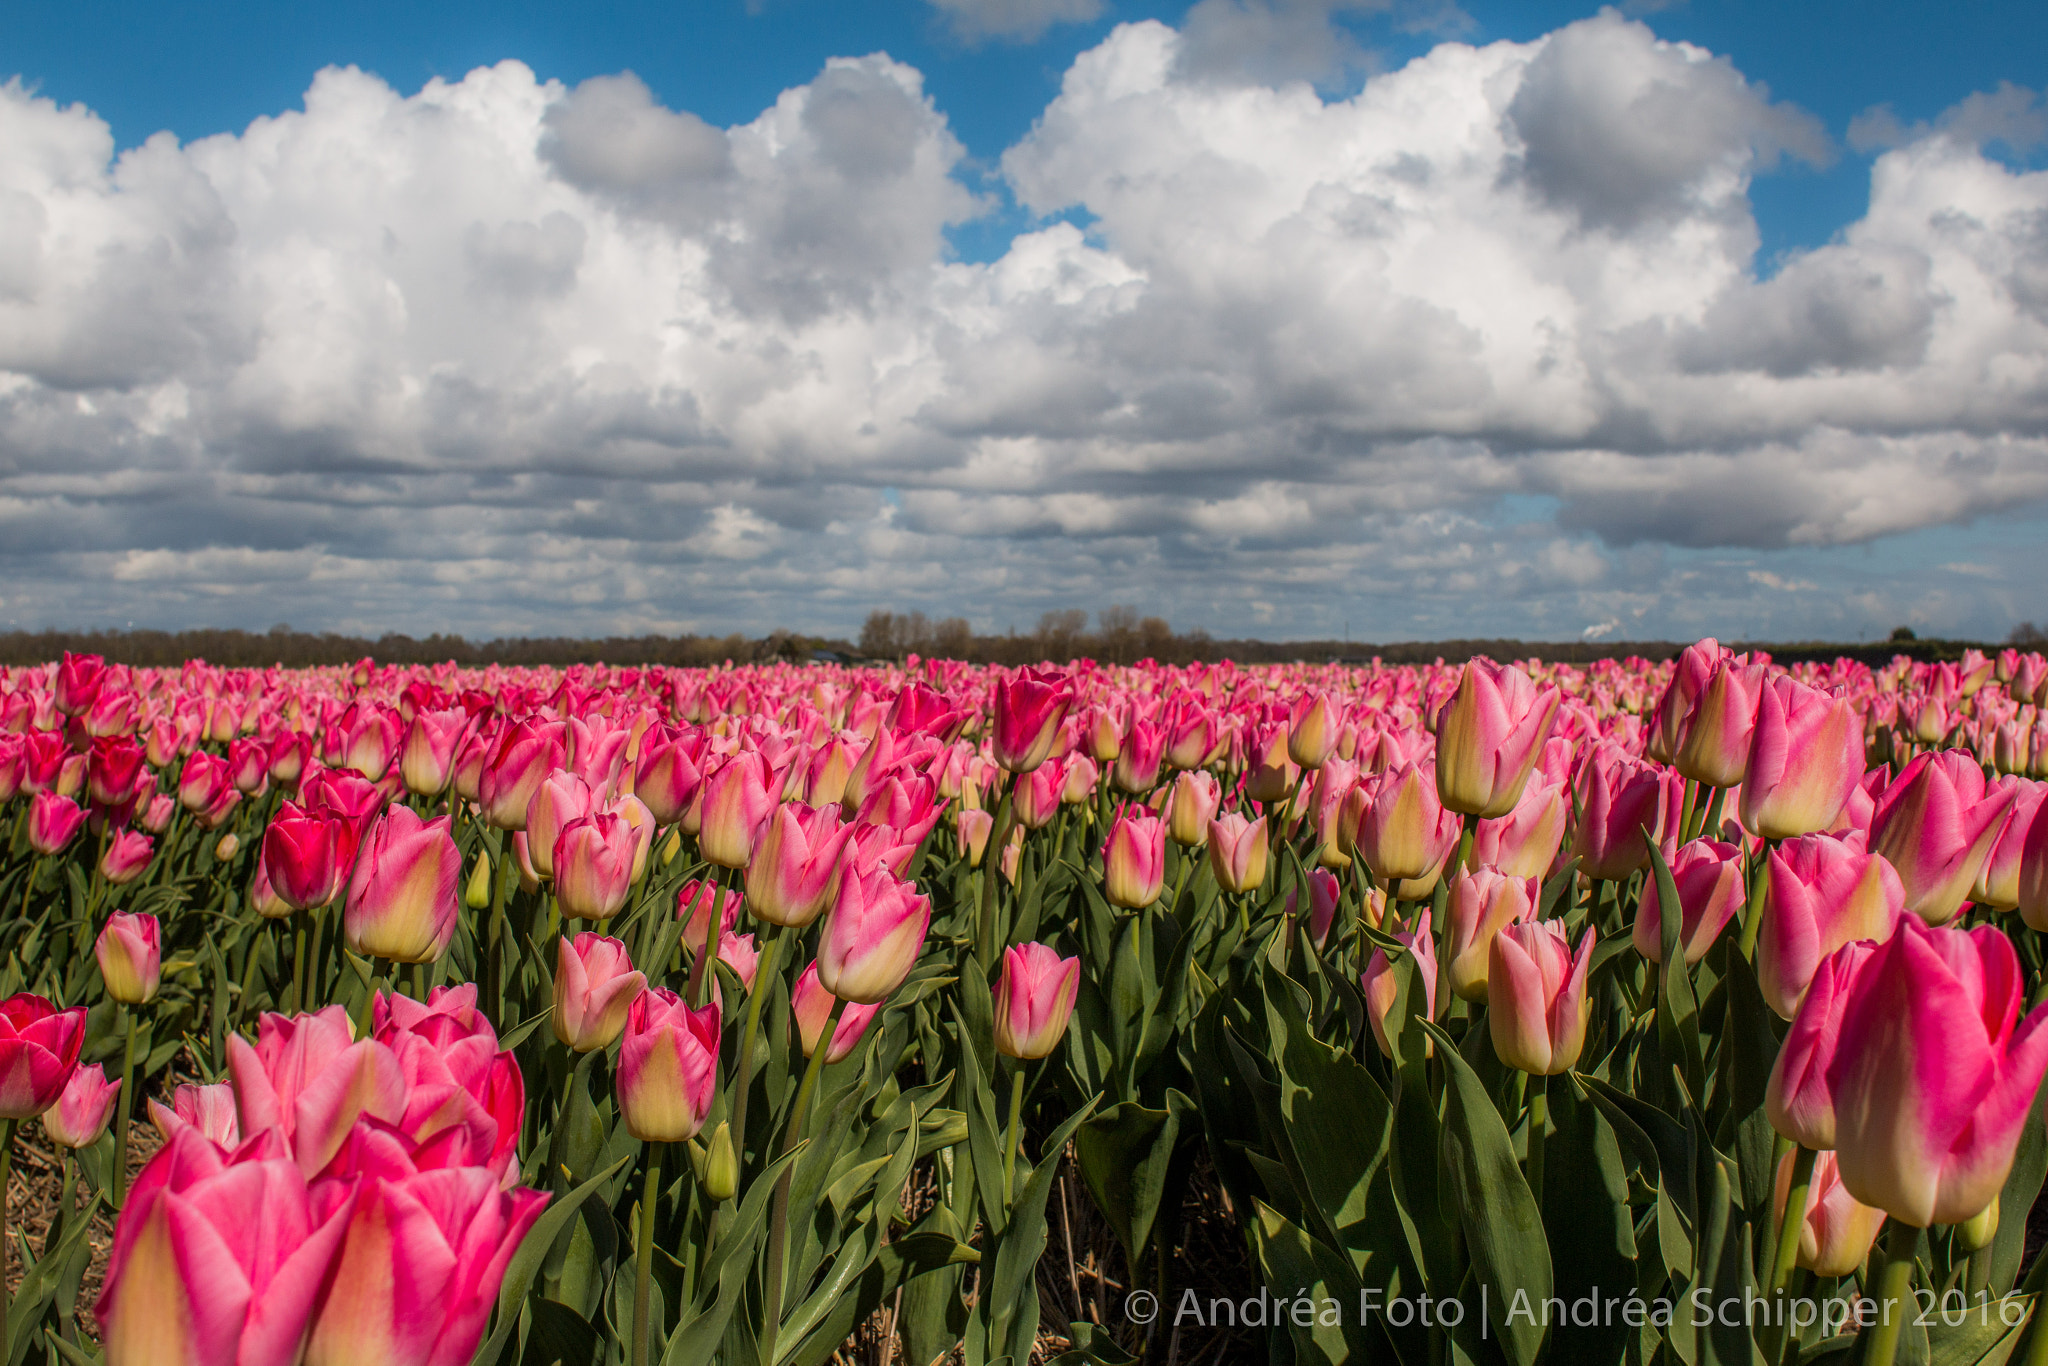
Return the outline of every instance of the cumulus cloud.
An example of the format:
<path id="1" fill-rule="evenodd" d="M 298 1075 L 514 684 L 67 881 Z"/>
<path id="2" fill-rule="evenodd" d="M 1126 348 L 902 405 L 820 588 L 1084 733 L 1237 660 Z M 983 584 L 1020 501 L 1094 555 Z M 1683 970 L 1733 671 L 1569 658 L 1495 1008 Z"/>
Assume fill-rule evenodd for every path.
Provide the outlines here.
<path id="1" fill-rule="evenodd" d="M 1126 600 L 1220 631 L 1552 635 L 1786 629 L 1849 632 L 1942 611 L 2038 616 L 2013 565 L 1960 540 L 1927 550 L 1925 571 L 1861 561 L 1856 546 L 1927 537 L 2048 501 L 2048 177 L 1984 157 L 1976 112 L 1900 133 L 1873 163 L 1868 211 L 1830 243 L 1760 273 L 1749 185 L 1778 160 L 1828 156 L 1825 133 L 1721 59 L 1609 11 L 1526 44 L 1445 44 L 1334 99 L 1277 45 L 1264 71 L 1213 61 L 1228 24 L 1330 26 L 1333 4 L 1205 0 L 1180 28 L 1128 23 L 1076 59 L 1033 129 L 1000 160 L 1009 193 L 1043 221 L 986 264 L 953 259 L 946 233 L 990 207 L 962 178 L 965 152 L 915 70 L 880 55 L 835 60 L 749 121 L 724 128 L 663 104 L 630 72 L 564 87 L 512 61 L 405 95 L 354 69 L 320 72 L 299 111 L 182 147 L 167 135 L 120 152 L 97 116 L 6 85 L 0 106 L 0 621 L 199 620 L 472 631 L 850 627 L 874 604 L 968 612 L 982 627 L 1029 626 L 1045 608 Z"/>
<path id="2" fill-rule="evenodd" d="M 927 0 L 943 17 L 956 36 L 972 44 L 993 39 L 1024 43 L 1036 42 L 1049 29 L 1060 24 L 1093 22 L 1104 10 L 1103 0 Z"/>

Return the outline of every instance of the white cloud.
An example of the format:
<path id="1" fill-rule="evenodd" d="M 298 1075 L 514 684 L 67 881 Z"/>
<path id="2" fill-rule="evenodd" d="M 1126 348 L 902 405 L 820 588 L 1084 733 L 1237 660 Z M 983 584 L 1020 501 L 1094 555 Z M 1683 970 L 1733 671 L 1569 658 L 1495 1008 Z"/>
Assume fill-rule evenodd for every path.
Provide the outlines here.
<path id="1" fill-rule="evenodd" d="M 2048 176 L 1992 162 L 1955 129 L 1991 127 L 1982 110 L 1909 131 L 1874 163 L 1869 212 L 1830 243 L 1758 276 L 1750 179 L 1780 157 L 1824 158 L 1819 128 L 1717 58 L 1608 12 L 1527 44 L 1447 44 L 1334 100 L 1287 66 L 1219 68 L 1217 34 L 1249 24 L 1284 49 L 1343 7 L 1276 0 L 1204 0 L 1184 30 L 1130 23 L 1081 56 L 1001 172 L 1029 211 L 1088 216 L 1027 231 L 989 264 L 952 260 L 944 234 L 987 207 L 959 178 L 964 152 L 914 70 L 881 56 L 836 60 L 749 122 L 724 129 L 659 104 L 630 72 L 564 88 L 510 62 L 405 96 L 360 71 L 322 71 L 297 111 L 182 147 L 166 136 L 122 153 L 90 112 L 0 88 L 0 547 L 16 621 L 218 618 L 465 631 L 846 625 L 885 601 L 1028 625 L 1044 607 L 1136 599 L 1189 625 L 1368 634 L 1578 634 L 1589 620 L 1677 633 L 1747 612 L 1812 631 L 1862 622 L 1845 584 L 1893 573 L 1825 550 L 2007 514 L 2048 501 Z M 1838 558 L 1701 577 L 1665 547 Z M 1907 571 L 1869 603 L 1933 602 Z M 1984 618 L 2031 604 L 1950 599 Z"/>
<path id="2" fill-rule="evenodd" d="M 1059 24 L 1091 22 L 1101 15 L 1104 0 L 927 0 L 946 20 L 954 33 L 969 44 L 993 39 L 1026 43 L 1034 42 L 1050 28 Z"/>

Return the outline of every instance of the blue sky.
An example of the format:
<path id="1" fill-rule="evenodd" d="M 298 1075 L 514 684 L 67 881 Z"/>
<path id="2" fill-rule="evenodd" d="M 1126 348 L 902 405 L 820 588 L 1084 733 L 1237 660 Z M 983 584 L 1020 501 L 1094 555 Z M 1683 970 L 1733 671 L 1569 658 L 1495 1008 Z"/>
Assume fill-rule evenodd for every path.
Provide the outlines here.
<path id="1" fill-rule="evenodd" d="M 1129 603 L 1220 634 L 1866 636 L 1898 624 L 1991 636 L 2048 610 L 2033 594 L 2048 557 L 2048 102 L 2048 6 L 1681 3 L 1612 10 L 1554 3 L 1060 0 L 756 0 L 684 5 L 402 4 L 40 6 L 12 15 L 0 47 L 1 254 L 0 431 L 0 624 L 296 625 L 494 631 L 851 629 L 875 605 L 1026 627 L 1044 609 Z"/>

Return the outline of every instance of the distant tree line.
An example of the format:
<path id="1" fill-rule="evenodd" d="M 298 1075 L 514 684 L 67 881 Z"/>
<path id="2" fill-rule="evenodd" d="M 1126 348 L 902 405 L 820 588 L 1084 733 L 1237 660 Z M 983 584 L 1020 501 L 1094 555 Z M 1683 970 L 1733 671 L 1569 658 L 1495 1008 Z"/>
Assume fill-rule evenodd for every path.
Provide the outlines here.
<path id="1" fill-rule="evenodd" d="M 872 611 L 856 642 L 775 630 L 763 636 L 505 637 L 477 642 L 439 633 L 420 638 L 389 632 L 374 639 L 343 634 L 298 632 L 283 624 L 261 633 L 237 630 L 0 632 L 0 665 L 48 662 L 68 651 L 101 655 L 114 662 L 147 667 L 175 666 L 195 657 L 226 667 L 304 667 L 352 663 L 366 656 L 381 663 L 537 666 L 603 662 L 623 666 L 711 667 L 776 661 L 885 662 L 918 656 L 1013 666 L 1088 658 L 1116 665 L 1148 659 L 1175 665 L 1231 659 L 1241 663 L 1316 662 L 1411 664 L 1485 657 L 1581 663 L 1630 656 L 1659 660 L 1673 657 L 1687 642 L 1651 641 L 1545 642 L 1484 638 L 1370 644 L 1336 640 L 1284 641 L 1215 638 L 1200 629 L 1177 633 L 1165 619 L 1118 605 L 1096 613 L 1094 630 L 1079 608 L 1045 612 L 1030 632 L 977 635 L 964 617 L 930 619 L 920 612 Z M 1847 656 L 1878 667 L 1901 653 L 1919 660 L 1956 660 L 1967 649 L 1996 650 L 1991 643 L 1919 638 L 1903 627 L 1883 643 L 1794 642 L 1758 645 L 1782 664 Z M 2024 650 L 2048 648 L 2048 634 L 2023 622 L 2006 642 Z"/>

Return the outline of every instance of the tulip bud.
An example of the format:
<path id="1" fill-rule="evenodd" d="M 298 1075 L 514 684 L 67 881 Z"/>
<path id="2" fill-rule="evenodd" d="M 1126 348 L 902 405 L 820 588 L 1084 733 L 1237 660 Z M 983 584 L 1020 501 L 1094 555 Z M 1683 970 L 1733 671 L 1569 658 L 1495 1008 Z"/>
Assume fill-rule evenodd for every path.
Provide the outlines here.
<path id="1" fill-rule="evenodd" d="M 1467 662 L 1457 692 L 1441 712 L 1437 727 L 1436 783 L 1443 806 L 1454 812 L 1490 817 L 1503 816 L 1514 809 L 1547 739 L 1562 695 L 1555 686 L 1540 692 L 1522 670 L 1480 658 Z"/>
<path id="2" fill-rule="evenodd" d="M 1080 969 L 1078 957 L 1061 958 L 1055 950 L 1038 942 L 1007 947 L 994 1004 L 994 1040 L 997 1051 L 1012 1058 L 1034 1060 L 1048 1056 L 1062 1039 L 1077 1000 Z"/>
<path id="3" fill-rule="evenodd" d="M 153 857 L 153 840 L 148 836 L 132 830 L 123 830 L 114 835 L 101 859 L 100 872 L 111 885 L 122 886 L 134 882 L 146 871 Z"/>
<path id="4" fill-rule="evenodd" d="M 1869 848 L 1887 859 L 1898 872 L 1903 885 L 1906 908 L 1929 924 L 1942 925 L 1959 913 L 2011 811 L 2016 793 L 1988 787 L 1977 759 L 1963 750 L 1919 754 L 1878 798 L 1873 815 Z"/>
<path id="5" fill-rule="evenodd" d="M 1830 1072 L 1838 1046 L 1843 1013 L 1853 981 L 1877 948 L 1869 941 L 1851 941 L 1820 961 L 1778 1053 L 1766 1090 L 1766 1115 L 1777 1132 L 1803 1147 L 1826 1150 L 1835 1147 L 1836 1115 Z"/>
<path id="6" fill-rule="evenodd" d="M 706 1150 L 702 1165 L 698 1169 L 700 1187 L 706 1197 L 714 1202 L 732 1199 L 738 1188 L 739 1164 L 728 1121 L 721 1121 L 714 1131 Z"/>
<path id="7" fill-rule="evenodd" d="M 779 801 L 780 781 L 758 752 L 747 752 L 728 759 L 704 784 L 704 803 L 699 834 L 700 852 L 712 864 L 731 869 L 744 869 L 751 860 L 756 840 Z"/>
<path id="8" fill-rule="evenodd" d="M 900 881 L 879 865 L 862 875 L 850 868 L 844 874 L 822 937 L 817 961 L 820 983 L 827 991 L 854 1004 L 876 1004 L 886 999 L 909 974 L 923 945 L 931 914 L 930 899 L 917 894 L 910 883 Z"/>
<path id="9" fill-rule="evenodd" d="M 1503 817 L 1481 820 L 1476 828 L 1471 860 L 1474 867 L 1489 867 L 1510 878 L 1543 878 L 1557 859 L 1571 809 L 1563 784 L 1539 772 L 1533 775 L 1516 807 Z"/>
<path id="10" fill-rule="evenodd" d="M 1427 770 L 1406 762 L 1381 776 L 1373 789 L 1370 804 L 1361 812 L 1356 835 L 1356 850 L 1381 884 L 1395 887 L 1394 894 L 1403 899 L 1416 899 L 1430 893 L 1446 860 L 1457 846 L 1462 826 L 1456 815 L 1441 804 Z"/>
<path id="11" fill-rule="evenodd" d="M 1483 867 L 1475 871 L 1455 874 L 1448 890 L 1448 983 L 1457 995 L 1471 1001 L 1487 1000 L 1493 939 L 1509 925 L 1534 920 L 1540 908 L 1540 885 L 1535 878 L 1510 878 Z"/>
<path id="12" fill-rule="evenodd" d="M 1487 991 L 1489 1032 L 1497 1056 L 1508 1065 L 1538 1076 L 1558 1075 L 1576 1064 L 1583 1049 L 1587 1022 L 1586 981 L 1596 934 L 1590 924 L 1582 933 L 1575 955 L 1569 947 L 1562 923 L 1554 920 L 1509 924 L 1491 940 Z"/>
<path id="13" fill-rule="evenodd" d="M 1208 846 L 1211 865 L 1218 883 L 1224 890 L 1239 894 L 1252 892 L 1264 884 L 1269 860 L 1269 840 L 1266 816 L 1248 822 L 1242 815 L 1231 813 L 1211 819 Z"/>
<path id="14" fill-rule="evenodd" d="M 1112 905 L 1127 909 L 1142 909 L 1157 901 L 1164 887 L 1164 823 L 1134 806 L 1126 806 L 1112 824 L 1103 848 L 1104 869 L 1104 894 Z"/>
<path id="15" fill-rule="evenodd" d="M 1674 758 L 1674 765 L 1683 776 L 1711 787 L 1730 788 L 1742 783 L 1746 771 L 1765 674 L 1763 665 L 1736 666 L 1731 656 L 1718 660 L 1704 690 L 1697 696 L 1686 724 L 1685 738 Z"/>
<path id="16" fill-rule="evenodd" d="M 693 1137 L 701 1128 L 716 1092 L 720 1013 L 715 1002 L 693 1010 L 675 992 L 650 987 L 635 997 L 628 1009 L 618 1064 L 617 1096 L 620 1114 L 630 1134 L 643 1142 L 680 1142 Z"/>
<path id="17" fill-rule="evenodd" d="M 1700 838 L 1680 848 L 1669 866 L 1680 904 L 1681 926 L 1677 940 L 1688 965 L 1700 961 L 1741 906 L 1744 893 L 1740 852 L 1734 845 Z M 1646 881 L 1633 928 L 1633 942 L 1640 953 L 1652 962 L 1662 963 L 1661 908 L 1657 878 Z"/>
<path id="18" fill-rule="evenodd" d="M 1304 695 L 1296 701 L 1290 713 L 1288 751 L 1290 761 L 1304 769 L 1319 769 L 1335 749 L 1339 731 L 1338 717 L 1327 693 L 1317 692 Z"/>
<path id="19" fill-rule="evenodd" d="M 562 828 L 555 842 L 553 863 L 558 904 L 564 917 L 594 920 L 608 919 L 623 907 L 631 889 L 635 847 L 635 832 L 624 818 L 607 812 L 578 818 Z M 535 848 L 529 839 L 529 854 Z"/>
<path id="20" fill-rule="evenodd" d="M 1739 807 L 1743 825 L 1766 839 L 1783 839 L 1825 830 L 1833 825 L 1864 773 L 1863 725 L 1848 698 L 1833 696 L 1782 674 L 1771 677 L 1761 690 Z"/>
<path id="21" fill-rule="evenodd" d="M 788 803 L 777 807 L 770 816 L 747 867 L 746 904 L 758 919 L 788 927 L 802 927 L 814 921 L 835 893 L 844 852 L 855 833 L 855 826 L 843 824 L 838 807 L 813 808 Z"/>
<path id="22" fill-rule="evenodd" d="M 234 832 L 230 831 L 217 842 L 214 849 L 214 858 L 220 862 L 228 862 L 233 860 L 240 848 L 239 836 Z"/>
<path id="23" fill-rule="evenodd" d="M 1808 1185 L 1805 1217 L 1796 1255 L 1796 1265 L 1823 1277 L 1846 1277 L 1862 1267 L 1886 1217 L 1883 1210 L 1860 1204 L 1842 1184 L 1835 1154 L 1830 1151 L 1817 1152 Z M 1783 1221 L 1789 1200 L 1794 1153 L 1787 1152 L 1778 1164 L 1773 1197 L 1774 1220 Z"/>
<path id="24" fill-rule="evenodd" d="M 524 828 L 531 862 L 535 872 L 544 880 L 555 876 L 553 852 L 560 834 L 569 824 L 592 814 L 595 808 L 593 794 L 582 778 L 572 773 L 558 771 L 548 775 L 536 788 L 528 804 Z"/>
<path id="25" fill-rule="evenodd" d="M 1060 760 L 1050 760 L 1030 773 L 1019 775 L 1013 790 L 1013 812 L 1023 827 L 1029 830 L 1042 829 L 1058 814 L 1065 783 L 1065 766 Z"/>
<path id="26" fill-rule="evenodd" d="M 1381 1051 L 1388 1057 L 1395 1056 L 1385 1020 L 1397 1001 L 1399 988 L 1384 949 L 1375 949 L 1361 978 L 1371 1028 Z M 1424 906 L 1411 929 L 1393 929 L 1393 936 L 1407 948 L 1413 960 L 1413 971 L 1424 996 L 1424 1008 L 1420 1018 L 1434 1020 L 1438 969 L 1430 927 L 1431 910 Z M 1424 1051 L 1433 1055 L 1433 1044 Z"/>
<path id="27" fill-rule="evenodd" d="M 492 898 L 492 869 L 488 852 L 480 849 L 471 875 L 466 884 L 463 903 L 471 910 L 484 910 L 490 906 Z"/>
<path id="28" fill-rule="evenodd" d="M 800 974 L 791 996 L 791 1010 L 798 1026 L 801 1049 L 807 1060 L 814 1054 L 837 998 L 819 983 L 818 964 L 814 961 Z M 825 1060 L 828 1064 L 840 1062 L 852 1054 L 881 1008 L 879 1003 L 867 1004 L 848 1003 L 833 1034 Z"/>
<path id="29" fill-rule="evenodd" d="M 575 1052 L 585 1053 L 608 1047 L 623 1032 L 629 1007 L 647 986 L 645 975 L 633 968 L 624 943 L 586 930 L 571 940 L 566 936 L 558 941 L 558 968 L 554 978 L 553 1028 L 557 1038 Z"/>
<path id="30" fill-rule="evenodd" d="M 108 996 L 124 1004 L 137 1005 L 149 1002 L 158 990 L 161 971 L 161 932 L 156 916 L 115 911 L 96 942 L 95 951 Z"/>
<path id="31" fill-rule="evenodd" d="M 49 788 L 35 794 L 29 805 L 27 830 L 28 842 L 37 854 L 48 857 L 59 853 L 70 844 L 84 824 L 86 813 L 78 804 Z"/>
<path id="32" fill-rule="evenodd" d="M 457 896 L 462 857 L 450 834 L 451 818 L 444 816 L 426 822 L 404 805 L 394 805 L 374 826 L 357 859 L 345 901 L 344 930 L 348 946 L 359 955 L 409 963 L 430 962 L 440 958 L 453 936 L 459 912 Z"/>
<path id="33" fill-rule="evenodd" d="M 1756 946 L 1755 965 L 1760 989 L 1767 1003 L 1783 1018 L 1791 1019 L 1821 961 L 1843 944 L 1858 940 L 1881 941 L 1890 937 L 1903 910 L 1903 891 L 1896 873 L 1882 857 L 1866 852 L 1861 831 L 1842 836 L 1808 835 L 1789 840 L 1769 854 L 1767 894 Z"/>
<path id="34" fill-rule="evenodd" d="M 1028 773 L 1040 766 L 1050 756 L 1061 727 L 1075 700 L 1063 674 L 1050 670 L 1038 672 L 1024 671 L 1012 678 L 998 681 L 994 690 L 991 740 L 997 765 L 1014 774 Z"/>
<path id="35" fill-rule="evenodd" d="M 100 1064 L 76 1068 L 55 1105 L 42 1113 L 42 1123 L 46 1134 L 54 1144 L 71 1149 L 88 1147 L 96 1143 L 109 1127 L 122 1084 L 119 1080 L 109 1083 Z"/>
<path id="36" fill-rule="evenodd" d="M 1996 1237 L 2000 1221 L 2000 1196 L 1995 1196 L 1983 1210 L 1956 1226 L 1957 1239 L 1967 1251 L 1975 1252 L 1989 1246 Z"/>
<path id="37" fill-rule="evenodd" d="M 1200 771 L 1182 771 L 1176 775 L 1169 799 L 1166 814 L 1169 836 L 1184 848 L 1200 848 L 1207 842 L 1209 824 L 1220 805 L 1220 793 L 1216 779 L 1212 774 Z"/>
<path id="38" fill-rule="evenodd" d="M 962 856 L 970 868 L 980 868 L 993 829 L 994 817 L 986 811 L 962 806 L 956 809 L 955 820 L 956 834 Z"/>

